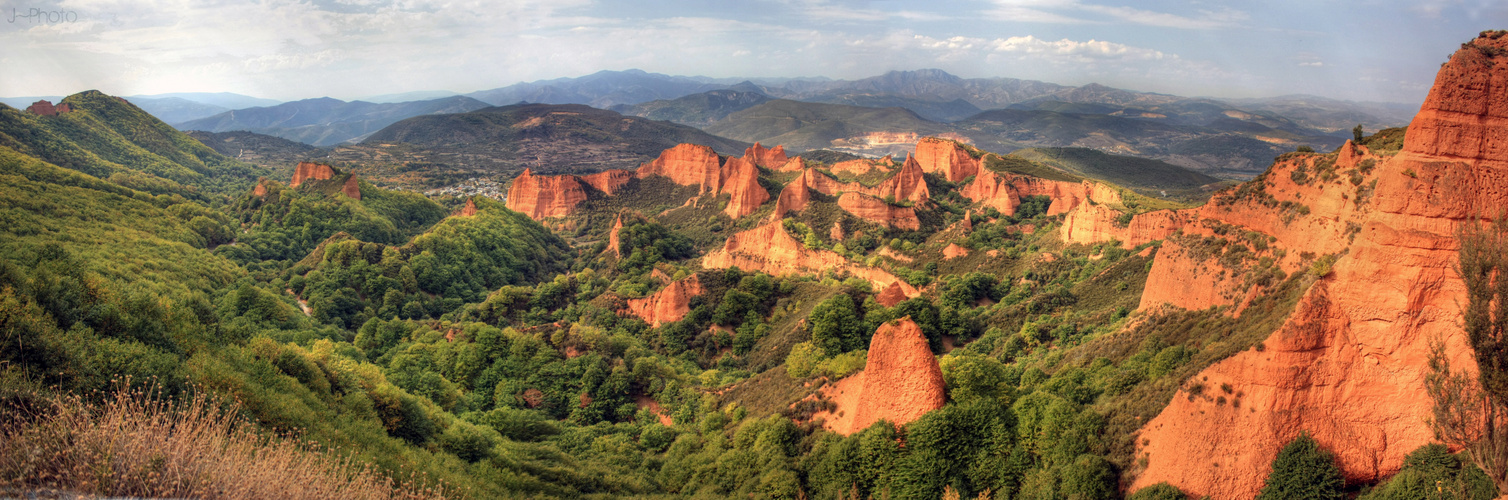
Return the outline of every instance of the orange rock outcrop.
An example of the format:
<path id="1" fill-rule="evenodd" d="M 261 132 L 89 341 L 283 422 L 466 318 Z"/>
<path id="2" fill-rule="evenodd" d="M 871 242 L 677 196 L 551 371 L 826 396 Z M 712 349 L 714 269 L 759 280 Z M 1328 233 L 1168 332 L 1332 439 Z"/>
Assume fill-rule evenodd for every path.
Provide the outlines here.
<path id="1" fill-rule="evenodd" d="M 681 186 L 699 186 L 702 194 L 711 193 L 715 194 L 721 192 L 722 181 L 721 164 L 719 157 L 710 147 L 692 144 L 680 144 L 662 152 L 656 159 L 639 167 L 635 174 L 640 178 L 652 176 L 662 176 Z"/>
<path id="2" fill-rule="evenodd" d="M 746 149 L 743 158 L 748 161 L 754 164 L 765 168 L 776 169 L 783 167 L 788 161 L 788 159 L 783 145 L 778 145 L 773 148 L 765 148 L 759 142 L 755 142 L 752 146 Z"/>
<path id="3" fill-rule="evenodd" d="M 770 198 L 768 191 L 758 183 L 759 168 L 741 158 L 729 158 L 720 168 L 721 191 L 730 195 L 730 200 L 724 210 L 727 215 L 735 219 L 749 214 L 755 211 Z"/>
<path id="4" fill-rule="evenodd" d="M 690 311 L 689 304 L 691 298 L 704 292 L 697 275 L 693 274 L 679 281 L 673 282 L 651 296 L 638 299 L 631 299 L 627 301 L 628 311 L 632 314 L 657 327 L 665 323 L 679 321 Z"/>
<path id="5" fill-rule="evenodd" d="M 891 166 L 892 156 L 887 156 L 879 160 L 865 159 L 850 160 L 839 162 L 832 165 L 829 170 L 836 174 L 841 173 L 848 173 L 857 176 L 866 174 L 871 171 L 877 169 L 886 170 Z"/>
<path id="6" fill-rule="evenodd" d="M 919 418 L 925 413 L 942 407 L 946 402 L 945 385 L 938 361 L 933 355 L 921 328 L 908 317 L 884 323 L 877 329 L 871 341 L 857 405 L 852 422 L 846 434 L 858 432 L 881 420 L 885 420 L 897 425 L 903 425 Z"/>
<path id="7" fill-rule="evenodd" d="M 1349 250 L 1333 264 L 1333 271 L 1308 289 L 1287 321 L 1264 341 L 1265 350 L 1243 350 L 1194 376 L 1208 388 L 1229 384 L 1243 395 L 1239 410 L 1183 391 L 1139 432 L 1137 454 L 1148 463 L 1129 490 L 1165 481 L 1190 494 L 1227 498 L 1251 498 L 1260 489 L 1274 457 L 1283 444 L 1305 431 L 1334 453 L 1350 481 L 1374 481 L 1398 471 L 1405 454 L 1434 439 L 1427 423 L 1431 402 L 1423 386 L 1432 339 L 1443 340 L 1454 367 L 1472 370 L 1475 364 L 1459 326 L 1465 287 L 1454 272 L 1457 226 L 1508 205 L 1508 55 L 1508 38 L 1486 33 L 1457 51 L 1439 71 L 1433 89 L 1408 129 L 1403 151 L 1381 161 L 1363 148 L 1347 143 L 1337 155 L 1336 164 L 1372 162 L 1376 171 L 1362 177 L 1361 187 L 1375 180 L 1375 193 L 1359 201 L 1347 183 L 1327 183 L 1324 190 L 1294 184 L 1292 167 L 1303 159 L 1283 161 L 1260 180 L 1274 198 L 1206 205 L 1199 215 L 1231 220 L 1270 236 L 1290 254 L 1340 248 Z M 1288 218 L 1281 203 L 1299 194 L 1310 213 Z M 1154 265 L 1153 274 L 1179 271 Z"/>
<path id="8" fill-rule="evenodd" d="M 359 180 L 355 175 L 350 175 L 343 184 L 341 190 L 342 194 L 352 199 L 359 200 L 362 198 Z"/>
<path id="9" fill-rule="evenodd" d="M 942 174 L 949 182 L 959 182 L 971 176 L 977 175 L 982 168 L 982 161 L 973 157 L 956 142 L 932 137 L 926 137 L 917 142 L 915 156 L 922 169 L 926 172 Z"/>
<path id="10" fill-rule="evenodd" d="M 1139 215 L 1123 225 L 1117 221 L 1123 214 L 1102 204 L 1083 204 L 1068 212 L 1060 229 L 1060 234 L 1065 242 L 1090 244 L 1105 241 L 1118 240 L 1122 247 L 1129 249 L 1152 241 L 1166 239 L 1189 224 L 1195 214 L 1189 211 L 1160 210 Z"/>
<path id="11" fill-rule="evenodd" d="M 299 162 L 296 167 L 295 172 L 289 186 L 292 187 L 297 187 L 307 180 L 327 180 L 333 178 L 336 173 L 331 165 L 309 162 Z"/>
<path id="12" fill-rule="evenodd" d="M 876 301 L 880 304 L 886 307 L 892 307 L 908 298 L 898 282 L 886 287 L 876 296 Z"/>
<path id="13" fill-rule="evenodd" d="M 950 259 L 965 257 L 969 255 L 969 250 L 954 243 L 951 243 L 945 247 L 942 252 L 945 260 L 952 260 Z"/>
<path id="14" fill-rule="evenodd" d="M 542 176 L 534 175 L 530 169 L 526 169 L 514 181 L 508 192 L 506 207 L 519 212 L 537 220 L 553 217 L 562 217 L 567 215 L 578 205 L 587 199 L 583 185 L 577 177 L 570 175 Z"/>
<path id="15" fill-rule="evenodd" d="M 1013 214 L 1025 196 L 1048 196 L 1052 199 L 1047 215 L 1063 214 L 1082 204 L 1095 194 L 1108 199 L 1101 200 L 1096 197 L 1096 202 L 1111 203 L 1119 202 L 1119 195 L 1114 190 L 1102 187 L 1091 181 L 1075 182 L 1057 181 L 1022 175 L 996 173 L 990 170 L 981 168 L 973 181 L 960 190 L 960 194 L 973 201 L 995 208 L 1003 214 Z"/>
<path id="16" fill-rule="evenodd" d="M 478 213 L 478 209 L 473 199 L 468 198 L 465 206 L 459 211 L 458 215 L 464 217 L 473 216 Z"/>
<path id="17" fill-rule="evenodd" d="M 702 266 L 711 269 L 721 269 L 736 267 L 748 271 L 761 271 L 774 276 L 784 276 L 802 274 L 819 275 L 828 271 L 848 274 L 869 281 L 877 290 L 894 285 L 898 286 L 906 297 L 914 297 L 919 294 L 918 290 L 886 271 L 849 262 L 842 256 L 830 250 L 807 249 L 784 229 L 781 221 L 775 220 L 750 230 L 738 233 L 728 238 L 723 247 L 707 253 L 703 258 Z"/>
<path id="18" fill-rule="evenodd" d="M 786 162 L 776 167 L 767 167 L 777 171 L 785 172 L 792 171 L 800 171 L 806 169 L 807 167 L 805 162 L 800 156 L 789 158 Z"/>
<path id="19" fill-rule="evenodd" d="M 621 212 L 615 218 L 614 223 L 609 233 L 609 239 L 607 251 L 612 253 L 616 257 L 621 258 L 621 238 L 620 233 L 624 226 Z"/>
<path id="20" fill-rule="evenodd" d="M 920 222 L 912 207 L 902 207 L 896 206 L 876 197 L 855 192 L 845 192 L 838 199 L 838 205 L 845 211 L 859 218 L 875 222 L 888 227 L 913 230 L 920 229 Z"/>
<path id="21" fill-rule="evenodd" d="M 39 100 L 26 108 L 26 111 L 39 116 L 56 116 L 58 113 L 56 109 L 50 101 L 46 100 Z"/>
<path id="22" fill-rule="evenodd" d="M 262 198 L 267 196 L 269 192 L 267 188 L 264 183 L 266 179 L 262 179 L 254 188 L 253 191 L 253 195 L 257 197 Z"/>
<path id="23" fill-rule="evenodd" d="M 633 178 L 634 173 L 628 170 L 616 169 L 613 169 L 578 177 L 580 181 L 609 196 L 616 195 L 621 187 L 627 183 Z"/>

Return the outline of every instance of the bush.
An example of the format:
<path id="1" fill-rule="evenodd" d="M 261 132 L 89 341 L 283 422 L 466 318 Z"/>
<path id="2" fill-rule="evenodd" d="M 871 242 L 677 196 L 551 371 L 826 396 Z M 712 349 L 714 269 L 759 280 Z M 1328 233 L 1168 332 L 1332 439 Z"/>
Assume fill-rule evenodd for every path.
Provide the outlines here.
<path id="1" fill-rule="evenodd" d="M 1346 497 L 1343 491 L 1344 480 L 1332 454 L 1324 449 L 1305 432 L 1286 445 L 1274 459 L 1271 473 L 1257 498 L 1263 500 L 1312 499 L 1342 499 Z"/>
<path id="2" fill-rule="evenodd" d="M 1165 482 L 1161 482 L 1139 490 L 1129 496 L 1128 500 L 1185 500 L 1187 497 L 1182 491 Z"/>

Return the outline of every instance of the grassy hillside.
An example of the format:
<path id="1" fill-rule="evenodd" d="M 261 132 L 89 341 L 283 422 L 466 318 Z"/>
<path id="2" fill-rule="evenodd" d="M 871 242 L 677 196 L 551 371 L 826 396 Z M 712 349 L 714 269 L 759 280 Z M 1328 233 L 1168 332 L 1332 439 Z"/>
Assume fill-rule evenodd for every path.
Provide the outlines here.
<path id="1" fill-rule="evenodd" d="M 127 102 L 96 91 L 89 91 L 67 97 L 58 104 L 68 104 L 74 111 L 52 116 L 38 116 L 6 106 L 0 106 L 0 145 L 54 164 L 135 189 L 158 194 L 177 194 L 190 197 L 227 194 L 249 188 L 261 171 L 225 157 Z"/>
<path id="2" fill-rule="evenodd" d="M 612 110 L 627 115 L 643 117 L 648 119 L 670 121 L 679 124 L 700 127 L 709 125 L 733 113 L 768 101 L 772 98 L 756 91 L 741 91 L 733 89 L 725 89 L 690 95 L 668 100 L 659 100 L 631 105 L 614 106 Z"/>

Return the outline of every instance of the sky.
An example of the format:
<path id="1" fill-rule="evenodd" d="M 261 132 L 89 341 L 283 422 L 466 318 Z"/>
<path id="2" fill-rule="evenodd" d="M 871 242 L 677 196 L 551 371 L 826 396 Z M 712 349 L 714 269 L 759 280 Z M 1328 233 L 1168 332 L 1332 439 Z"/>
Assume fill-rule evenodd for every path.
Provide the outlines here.
<path id="1" fill-rule="evenodd" d="M 361 0 L 269 1 L 0 0 L 0 96 L 63 95 L 94 88 L 117 96 L 183 92 L 232 92 L 284 101 L 326 96 L 342 99 L 423 90 L 477 91 L 534 80 L 581 76 L 603 70 L 639 69 L 672 75 L 764 78 L 795 77 L 864 78 L 895 70 L 937 68 L 965 78 L 1009 77 L 1072 85 L 1098 83 L 1119 88 L 1190 96 L 1245 97 L 1308 94 L 1355 101 L 1422 102 L 1441 62 L 1484 29 L 1508 29 L 1508 2 L 1501 0 L 1330 1 L 1106 0 L 847 1 L 843 0 L 635 0 L 461 1 Z"/>

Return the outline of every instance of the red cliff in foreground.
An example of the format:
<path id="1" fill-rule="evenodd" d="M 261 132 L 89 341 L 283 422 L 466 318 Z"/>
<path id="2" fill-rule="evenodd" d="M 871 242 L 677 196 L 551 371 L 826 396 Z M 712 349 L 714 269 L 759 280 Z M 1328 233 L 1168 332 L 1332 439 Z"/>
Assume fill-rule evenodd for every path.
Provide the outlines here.
<path id="1" fill-rule="evenodd" d="M 827 390 L 829 397 L 836 399 L 837 408 L 834 412 L 822 415 L 829 430 L 845 435 L 859 432 L 882 420 L 900 426 L 914 421 L 923 415 L 946 405 L 946 388 L 939 364 L 919 326 L 908 317 L 888 322 L 877 329 L 870 343 L 865 368 L 860 372 L 842 380 Z"/>
<path id="2" fill-rule="evenodd" d="M 689 304 L 691 297 L 704 293 L 697 275 L 693 274 L 686 278 L 672 283 L 649 297 L 627 300 L 629 312 L 649 323 L 654 327 L 658 327 L 662 324 L 681 320 L 690 310 Z"/>
<path id="3" fill-rule="evenodd" d="M 1375 168 L 1361 180 L 1376 179 L 1375 193 L 1368 195 L 1332 182 L 1324 189 L 1296 182 L 1305 178 L 1292 173 L 1304 158 L 1283 161 L 1259 181 L 1273 202 L 1233 200 L 1207 205 L 1199 215 L 1264 232 L 1289 253 L 1341 254 L 1329 275 L 1310 286 L 1286 322 L 1264 341 L 1265 349 L 1239 352 L 1193 377 L 1208 388 L 1229 385 L 1244 395 L 1239 409 L 1181 390 L 1161 413 L 1143 427 L 1137 439 L 1137 456 L 1146 463 L 1130 490 L 1165 481 L 1197 497 L 1252 498 L 1261 487 L 1275 455 L 1286 442 L 1305 431 L 1335 453 L 1345 475 L 1352 481 L 1375 481 L 1398 471 L 1406 454 L 1434 439 L 1428 423 L 1431 401 L 1423 388 L 1431 340 L 1442 339 L 1455 367 L 1471 369 L 1475 365 L 1459 325 L 1465 288 L 1453 269 L 1459 242 L 1454 237 L 1457 226 L 1508 205 L 1508 55 L 1508 38 L 1486 33 L 1455 53 L 1439 71 L 1433 89 L 1408 129 L 1403 151 L 1380 162 L 1365 149 L 1348 144 L 1339 152 L 1336 169 L 1349 162 L 1355 172 Z M 1165 247 L 1148 281 L 1149 291 L 1158 275 L 1186 274 L 1189 266 L 1163 265 Z M 1283 217 L 1280 201 L 1302 199 L 1307 213 Z"/>

